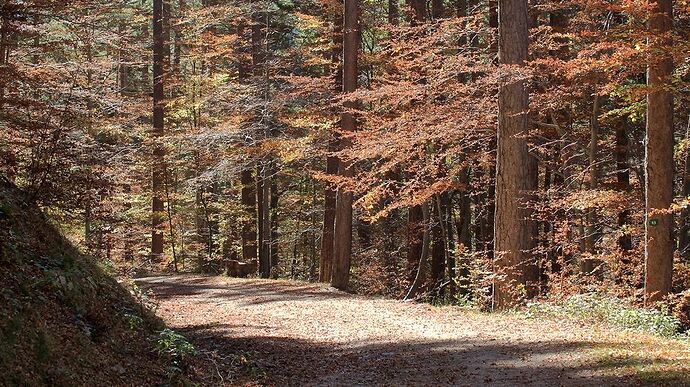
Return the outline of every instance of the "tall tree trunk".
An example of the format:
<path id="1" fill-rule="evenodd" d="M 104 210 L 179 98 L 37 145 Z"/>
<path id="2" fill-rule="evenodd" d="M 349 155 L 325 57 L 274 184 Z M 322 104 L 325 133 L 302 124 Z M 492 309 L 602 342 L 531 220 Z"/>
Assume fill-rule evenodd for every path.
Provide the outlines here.
<path id="1" fill-rule="evenodd" d="M 336 192 L 327 187 L 325 191 L 324 214 L 324 221 L 323 225 L 320 264 L 319 277 L 319 282 L 330 282 L 332 273 L 334 234 L 335 211 L 336 201 Z M 329 174 L 337 174 L 339 161 L 336 157 L 329 156 L 327 159 L 327 167 L 326 172 Z"/>
<path id="2" fill-rule="evenodd" d="M 257 166 L 256 171 L 256 188 L 255 192 L 256 202 L 256 212 L 255 216 L 256 220 L 256 226 L 258 241 L 258 254 L 260 261 L 264 255 L 264 245 L 263 241 L 264 231 L 264 222 L 263 217 L 264 211 L 263 188 L 263 181 L 262 176 L 263 174 L 261 166 Z"/>
<path id="3" fill-rule="evenodd" d="M 486 198 L 484 206 L 485 210 L 485 219 L 481 235 L 483 243 L 482 243 L 487 259 L 494 261 L 495 255 L 494 250 L 495 236 L 496 193 L 497 181 L 496 183 L 497 163 L 498 158 L 497 153 L 497 136 L 492 136 L 488 145 L 490 151 L 493 155 L 494 162 L 489 164 L 485 169 L 489 180 L 486 191 Z M 499 25 L 498 12 L 498 0 L 488 0 L 489 9 L 488 22 L 490 31 L 498 32 Z M 489 51 L 493 54 L 496 61 L 497 59 L 499 47 L 498 43 L 499 39 L 493 39 L 489 47 Z M 475 236 L 478 244 L 480 240 Z"/>
<path id="4" fill-rule="evenodd" d="M 271 161 L 265 161 L 262 170 L 261 178 L 262 182 L 261 199 L 261 206 L 262 210 L 260 219 L 261 223 L 261 253 L 259 265 L 259 271 L 261 278 L 269 278 L 271 274 L 272 262 L 272 247 L 271 206 L 271 190 L 272 186 L 271 179 L 271 169 L 270 165 Z"/>
<path id="5" fill-rule="evenodd" d="M 590 176 L 590 189 L 594 190 L 598 188 L 599 174 L 599 161 L 598 157 L 599 149 L 599 134 L 600 130 L 598 120 L 601 104 L 599 94 L 593 95 L 593 104 L 592 115 L 590 118 L 590 142 L 588 152 Z M 597 222 L 597 215 L 595 209 L 588 209 L 586 217 L 587 225 L 584 238 L 585 246 L 585 251 L 588 255 L 581 261 L 581 271 L 585 273 L 590 273 L 594 270 L 595 262 L 593 256 L 596 252 L 596 241 L 598 237 Z"/>
<path id="6" fill-rule="evenodd" d="M 331 285 L 339 289 L 346 289 L 349 281 L 349 277 L 352 243 L 352 206 L 353 196 L 352 192 L 339 188 L 337 192 L 335 225 L 334 230 L 334 259 Z M 359 9 L 359 0 L 344 0 L 343 57 L 343 92 L 348 93 L 354 92 L 357 88 L 358 78 L 358 52 L 360 40 Z M 342 115 L 342 128 L 344 132 L 354 132 L 356 128 L 356 120 L 352 113 L 346 110 Z M 353 167 L 348 163 L 341 160 L 339 170 L 341 176 L 350 177 L 354 175 Z M 349 148 L 351 142 L 350 138 L 345 137 L 341 139 L 343 149 Z M 345 109 L 355 108 L 356 104 L 348 101 L 345 105 Z"/>
<path id="7" fill-rule="evenodd" d="M 655 6 L 649 20 L 650 30 L 659 36 L 652 37 L 649 43 L 652 48 L 659 49 L 660 53 L 652 59 L 647 72 L 647 85 L 651 88 L 647 96 L 647 119 L 645 157 L 646 205 L 645 220 L 645 300 L 651 303 L 662 299 L 671 291 L 673 263 L 672 215 L 661 211 L 669 209 L 673 199 L 673 149 L 674 145 L 673 128 L 673 94 L 667 90 L 673 70 L 673 62 L 671 56 L 665 51 L 671 47 L 670 37 L 664 36 L 672 30 L 673 20 L 673 0 L 652 0 L 651 3 Z"/>
<path id="8" fill-rule="evenodd" d="M 528 131 L 528 114 L 529 102 L 528 95 L 523 81 L 511 81 L 501 86 L 499 92 L 499 118 L 497 159 L 496 188 L 495 242 L 496 266 L 502 276 L 494 281 L 494 308 L 504 309 L 515 305 L 520 299 L 520 295 L 515 292 L 521 285 L 532 286 L 534 271 L 531 251 L 535 244 L 535 228 L 531 216 L 531 210 L 526 202 L 530 197 L 530 193 L 537 188 L 537 160 L 529 154 L 527 143 L 523 137 Z M 499 5 L 499 60 L 501 64 L 522 65 L 527 58 L 529 36 L 528 30 L 527 0 L 500 0 Z"/>
<path id="9" fill-rule="evenodd" d="M 334 248 L 334 231 L 335 223 L 336 191 L 327 186 L 325 190 L 324 211 L 324 221 L 323 225 L 319 277 L 319 281 L 330 283 L 332 275 L 332 271 Z M 334 28 L 333 35 L 333 49 L 331 53 L 331 61 L 335 69 L 334 73 L 336 93 L 342 92 L 343 82 L 342 52 L 343 44 L 343 17 L 336 17 L 333 23 Z M 330 175 L 337 175 L 340 161 L 337 157 L 329 155 L 326 162 L 326 173 Z M 333 137 L 329 139 L 328 150 L 330 152 L 338 151 L 339 143 L 336 133 L 333 133 Z"/>
<path id="10" fill-rule="evenodd" d="M 271 164 L 271 177 L 270 206 L 270 225 L 271 261 L 271 268 L 277 267 L 279 263 L 279 254 L 278 243 L 279 239 L 278 230 L 279 225 L 278 220 L 278 209 L 280 194 L 278 187 L 277 175 L 278 175 L 277 169 L 275 165 L 275 160 Z"/>
<path id="11" fill-rule="evenodd" d="M 163 233 L 161 229 L 164 217 L 163 189 L 164 169 L 164 149 L 161 138 L 164 134 L 165 96 L 164 86 L 165 80 L 165 60 L 164 15 L 164 0 L 153 0 L 153 68 L 154 72 L 153 105 L 153 127 L 152 134 L 154 138 L 152 186 L 153 201 L 152 206 L 152 232 L 151 255 L 153 259 L 160 259 L 163 253 Z"/>

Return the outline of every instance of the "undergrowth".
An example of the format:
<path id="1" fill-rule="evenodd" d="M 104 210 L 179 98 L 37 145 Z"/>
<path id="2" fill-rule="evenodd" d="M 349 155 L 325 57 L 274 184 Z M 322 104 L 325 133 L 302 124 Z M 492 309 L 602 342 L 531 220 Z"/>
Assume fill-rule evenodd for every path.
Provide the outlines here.
<path id="1" fill-rule="evenodd" d="M 195 347 L 182 335 L 170 329 L 166 328 L 159 332 L 156 341 L 156 350 L 159 356 L 168 360 L 169 364 L 167 372 L 171 378 L 184 373 L 187 363 L 187 359 L 197 354 Z"/>
<path id="2" fill-rule="evenodd" d="M 678 318 L 670 314 L 668 307 L 663 306 L 658 309 L 640 308 L 631 305 L 622 300 L 603 296 L 593 293 L 572 296 L 561 302 L 555 303 L 538 302 L 528 304 L 523 312 L 529 317 L 545 317 L 572 318 L 588 322 L 605 324 L 626 330 L 647 333 L 668 338 L 680 338 L 689 339 L 688 332 L 682 332 L 682 325 Z"/>

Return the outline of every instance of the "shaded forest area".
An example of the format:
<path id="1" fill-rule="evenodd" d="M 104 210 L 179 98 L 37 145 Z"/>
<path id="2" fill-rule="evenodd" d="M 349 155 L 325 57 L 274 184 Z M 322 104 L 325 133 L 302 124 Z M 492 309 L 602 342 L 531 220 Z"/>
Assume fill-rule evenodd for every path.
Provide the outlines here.
<path id="1" fill-rule="evenodd" d="M 4 0 L 0 6 L 0 171 L 38 203 L 64 233 L 115 274 L 124 275 L 165 271 L 194 272 L 320 281 L 361 293 L 471 305 L 484 309 L 508 309 L 529 299 L 563 299 L 575 294 L 594 292 L 644 305 L 664 301 L 682 322 L 690 325 L 690 229 L 688 203 L 690 192 L 690 46 L 690 3 L 684 0 L 488 0 L 427 1 L 335 0 L 137 0 L 93 1 Z"/>

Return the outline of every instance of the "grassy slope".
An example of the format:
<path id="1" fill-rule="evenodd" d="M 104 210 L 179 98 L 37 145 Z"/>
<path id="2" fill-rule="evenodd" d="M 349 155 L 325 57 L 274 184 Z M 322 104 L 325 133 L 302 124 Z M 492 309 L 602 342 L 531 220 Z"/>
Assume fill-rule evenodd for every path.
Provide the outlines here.
<path id="1" fill-rule="evenodd" d="M 51 225 L 37 207 L 24 202 L 24 194 L 0 176 L 0 385 L 155 385 L 166 381 L 165 366 L 152 349 L 151 333 L 160 324 L 142 310 L 129 293 L 112 278 L 103 273 L 93 262 L 82 255 Z"/>

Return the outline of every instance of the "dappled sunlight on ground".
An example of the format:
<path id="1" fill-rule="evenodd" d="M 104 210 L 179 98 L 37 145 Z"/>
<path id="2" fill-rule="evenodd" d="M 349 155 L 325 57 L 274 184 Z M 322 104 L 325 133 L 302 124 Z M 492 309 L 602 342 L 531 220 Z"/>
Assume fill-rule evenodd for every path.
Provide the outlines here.
<path id="1" fill-rule="evenodd" d="M 179 330 L 201 349 L 213 354 L 244 353 L 253 361 L 263 382 L 270 385 L 516 385 L 573 386 L 658 384 L 662 375 L 654 375 L 654 369 L 677 360 L 666 358 L 660 345 L 655 338 L 589 326 L 570 321 L 536 320 L 514 315 L 477 313 L 454 307 L 442 307 L 363 297 L 335 291 L 322 285 L 283 281 L 192 276 L 162 276 L 138 279 L 140 286 L 153 290 L 160 303 L 158 312 L 172 328 Z M 678 349 L 670 351 L 676 358 L 685 346 L 679 343 Z M 669 372 L 668 383 L 673 383 L 679 376 Z"/>

